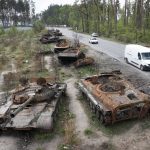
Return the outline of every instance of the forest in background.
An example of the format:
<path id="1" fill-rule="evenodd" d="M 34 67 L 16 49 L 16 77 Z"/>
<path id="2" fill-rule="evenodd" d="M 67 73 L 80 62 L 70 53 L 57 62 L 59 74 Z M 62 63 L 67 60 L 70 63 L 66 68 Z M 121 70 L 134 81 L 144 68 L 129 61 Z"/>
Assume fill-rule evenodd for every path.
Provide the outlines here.
<path id="1" fill-rule="evenodd" d="M 101 36 L 107 37 L 111 37 L 121 41 L 127 42 L 131 42 L 135 43 L 140 42 L 145 43 L 149 43 L 150 39 L 150 0 L 125 0 L 124 6 L 122 8 L 119 0 L 76 0 L 73 6 L 67 5 L 50 5 L 47 10 L 42 13 L 42 21 L 48 25 L 65 25 L 75 28 L 73 29 L 77 29 L 81 32 L 89 33 L 96 32 Z"/>
<path id="2" fill-rule="evenodd" d="M 22 25 L 25 25 L 26 23 L 29 24 L 31 20 L 31 17 L 34 15 L 35 11 L 35 7 L 31 8 L 32 5 L 33 7 L 34 2 L 31 0 L 0 0 L 0 20 L 3 27 L 6 27 L 14 25 L 14 26 L 18 25 L 19 22 L 21 26 Z"/>

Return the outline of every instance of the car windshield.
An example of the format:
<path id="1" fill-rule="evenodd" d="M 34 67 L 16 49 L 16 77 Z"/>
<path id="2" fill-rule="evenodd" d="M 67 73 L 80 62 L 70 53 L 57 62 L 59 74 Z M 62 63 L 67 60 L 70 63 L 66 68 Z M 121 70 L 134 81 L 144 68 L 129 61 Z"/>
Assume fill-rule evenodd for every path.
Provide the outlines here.
<path id="1" fill-rule="evenodd" d="M 150 60 L 150 52 L 144 52 L 146 53 L 141 53 L 142 55 L 143 60 Z"/>
<path id="2" fill-rule="evenodd" d="M 96 38 L 91 38 L 91 40 L 96 40 Z"/>
<path id="3" fill-rule="evenodd" d="M 93 33 L 92 35 L 99 35 L 97 33 Z"/>

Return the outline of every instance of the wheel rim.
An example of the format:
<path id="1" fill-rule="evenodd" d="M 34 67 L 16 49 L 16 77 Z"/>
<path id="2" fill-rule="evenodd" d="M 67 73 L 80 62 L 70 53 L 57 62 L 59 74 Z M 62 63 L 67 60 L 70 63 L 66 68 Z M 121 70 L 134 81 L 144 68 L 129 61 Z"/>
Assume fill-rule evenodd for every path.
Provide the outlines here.
<path id="1" fill-rule="evenodd" d="M 144 70 L 144 68 L 142 64 L 140 67 L 141 70 Z"/>
<path id="2" fill-rule="evenodd" d="M 100 112 L 99 117 L 100 123 L 103 124 L 104 122 L 104 118 L 102 114 Z"/>

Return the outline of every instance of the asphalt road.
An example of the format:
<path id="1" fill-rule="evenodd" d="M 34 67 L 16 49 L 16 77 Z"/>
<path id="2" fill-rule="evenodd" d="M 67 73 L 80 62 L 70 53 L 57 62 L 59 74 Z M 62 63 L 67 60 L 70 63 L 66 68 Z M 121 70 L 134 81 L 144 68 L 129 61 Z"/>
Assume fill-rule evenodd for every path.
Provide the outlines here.
<path id="1" fill-rule="evenodd" d="M 150 82 L 150 71 L 142 71 L 139 69 L 129 64 L 126 64 L 124 60 L 124 56 L 125 44 L 121 44 L 117 42 L 112 41 L 100 38 L 97 38 L 99 42 L 98 44 L 91 44 L 90 45 L 89 40 L 91 36 L 89 35 L 84 34 L 80 33 L 77 33 L 73 31 L 68 29 L 69 28 L 59 28 L 60 30 L 67 38 L 74 39 L 75 36 L 78 36 L 80 42 L 85 44 L 86 45 L 90 46 L 93 50 L 100 51 L 118 60 L 125 65 L 127 65 L 131 71 L 132 68 L 134 72 L 138 72 L 137 73 L 142 75 L 144 77 L 142 78 L 147 78 Z"/>

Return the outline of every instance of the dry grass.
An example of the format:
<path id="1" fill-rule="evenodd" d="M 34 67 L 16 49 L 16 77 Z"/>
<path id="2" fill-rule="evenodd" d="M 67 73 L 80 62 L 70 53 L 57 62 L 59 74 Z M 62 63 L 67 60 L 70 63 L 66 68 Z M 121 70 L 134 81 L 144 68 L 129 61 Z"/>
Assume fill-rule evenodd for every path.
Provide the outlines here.
<path id="1" fill-rule="evenodd" d="M 76 131 L 75 128 L 74 120 L 72 119 L 68 120 L 65 124 L 64 133 L 65 131 L 64 138 L 64 144 L 67 145 L 75 145 L 79 142 L 75 131 Z"/>

